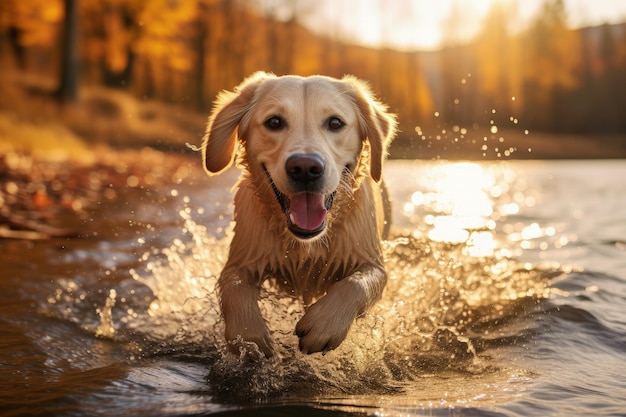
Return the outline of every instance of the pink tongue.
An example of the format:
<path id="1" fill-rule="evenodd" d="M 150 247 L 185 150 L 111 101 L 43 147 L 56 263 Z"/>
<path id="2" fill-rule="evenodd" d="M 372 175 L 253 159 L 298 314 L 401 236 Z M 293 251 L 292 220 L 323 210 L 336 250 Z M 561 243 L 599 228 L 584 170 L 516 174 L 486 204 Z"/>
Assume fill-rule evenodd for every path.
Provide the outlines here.
<path id="1" fill-rule="evenodd" d="M 327 211 L 324 206 L 324 195 L 322 194 L 305 192 L 290 196 L 290 219 L 293 224 L 299 228 L 304 230 L 311 231 L 318 229 L 323 223 L 326 217 Z"/>

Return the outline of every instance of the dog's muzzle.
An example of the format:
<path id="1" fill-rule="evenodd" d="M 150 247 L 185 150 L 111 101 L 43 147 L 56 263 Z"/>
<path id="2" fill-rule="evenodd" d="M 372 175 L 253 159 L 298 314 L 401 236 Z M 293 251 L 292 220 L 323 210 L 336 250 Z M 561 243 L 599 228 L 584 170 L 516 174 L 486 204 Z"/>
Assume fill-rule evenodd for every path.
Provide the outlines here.
<path id="1" fill-rule="evenodd" d="M 318 182 L 324 174 L 324 164 L 320 157 L 314 154 L 294 154 L 286 160 L 285 168 L 295 192 L 288 195 L 281 192 L 277 187 L 267 169 L 263 167 L 276 198 L 286 218 L 288 228 L 293 235 L 304 240 L 316 237 L 325 230 L 328 211 L 332 208 L 335 192 L 328 194 L 321 193 L 316 191 L 319 186 Z"/>

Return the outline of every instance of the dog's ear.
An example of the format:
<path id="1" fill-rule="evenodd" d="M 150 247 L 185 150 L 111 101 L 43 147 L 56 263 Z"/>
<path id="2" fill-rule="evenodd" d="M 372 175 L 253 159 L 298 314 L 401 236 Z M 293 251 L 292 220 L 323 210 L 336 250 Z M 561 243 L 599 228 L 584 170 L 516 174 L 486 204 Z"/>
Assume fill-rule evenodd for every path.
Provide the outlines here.
<path id="1" fill-rule="evenodd" d="M 234 160 L 239 131 L 239 126 L 242 119 L 252 106 L 254 94 L 257 88 L 262 82 L 276 76 L 263 72 L 256 72 L 245 80 L 232 91 L 224 91 L 220 93 L 215 101 L 213 109 L 209 118 L 205 135 L 203 139 L 202 150 L 204 166 L 208 174 L 218 174 L 230 166 Z"/>
<path id="2" fill-rule="evenodd" d="M 382 173 L 382 164 L 387 155 L 387 148 L 395 137 L 397 124 L 395 115 L 387 111 L 387 106 L 377 100 L 366 83 L 352 76 L 346 76 L 342 79 L 351 86 L 354 94 L 353 98 L 358 109 L 360 127 L 365 140 L 368 140 L 370 147 L 370 172 L 373 179 L 377 182 L 381 181 Z"/>

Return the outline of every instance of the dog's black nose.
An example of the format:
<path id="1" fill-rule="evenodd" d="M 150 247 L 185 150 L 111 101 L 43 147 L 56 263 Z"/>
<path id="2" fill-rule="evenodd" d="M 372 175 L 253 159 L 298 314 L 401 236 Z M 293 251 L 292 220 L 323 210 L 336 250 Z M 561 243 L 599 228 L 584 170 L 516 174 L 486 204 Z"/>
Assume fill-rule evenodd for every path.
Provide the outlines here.
<path id="1" fill-rule="evenodd" d="M 324 174 L 325 168 L 324 162 L 320 156 L 316 154 L 293 154 L 287 159 L 285 167 L 287 174 L 294 182 L 305 183 L 314 181 L 321 177 Z"/>

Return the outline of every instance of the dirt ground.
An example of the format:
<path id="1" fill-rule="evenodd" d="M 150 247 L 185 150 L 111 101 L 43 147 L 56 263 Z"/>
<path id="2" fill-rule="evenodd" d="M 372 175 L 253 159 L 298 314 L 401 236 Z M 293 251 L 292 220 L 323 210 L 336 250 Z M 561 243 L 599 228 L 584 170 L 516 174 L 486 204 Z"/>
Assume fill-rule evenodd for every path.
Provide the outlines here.
<path id="1" fill-rule="evenodd" d="M 71 155 L 61 160 L 58 155 L 53 159 L 21 152 L 5 152 L 0 155 L 0 238 L 11 238 L 35 240 L 54 238 L 81 238 L 80 221 L 89 217 L 89 211 L 102 201 L 116 199 L 124 187 L 157 187 L 182 181 L 187 177 L 195 165 L 200 169 L 200 158 L 189 155 L 165 152 L 149 148 L 118 150 L 105 146 L 98 146 L 89 157 L 78 159 Z"/>

